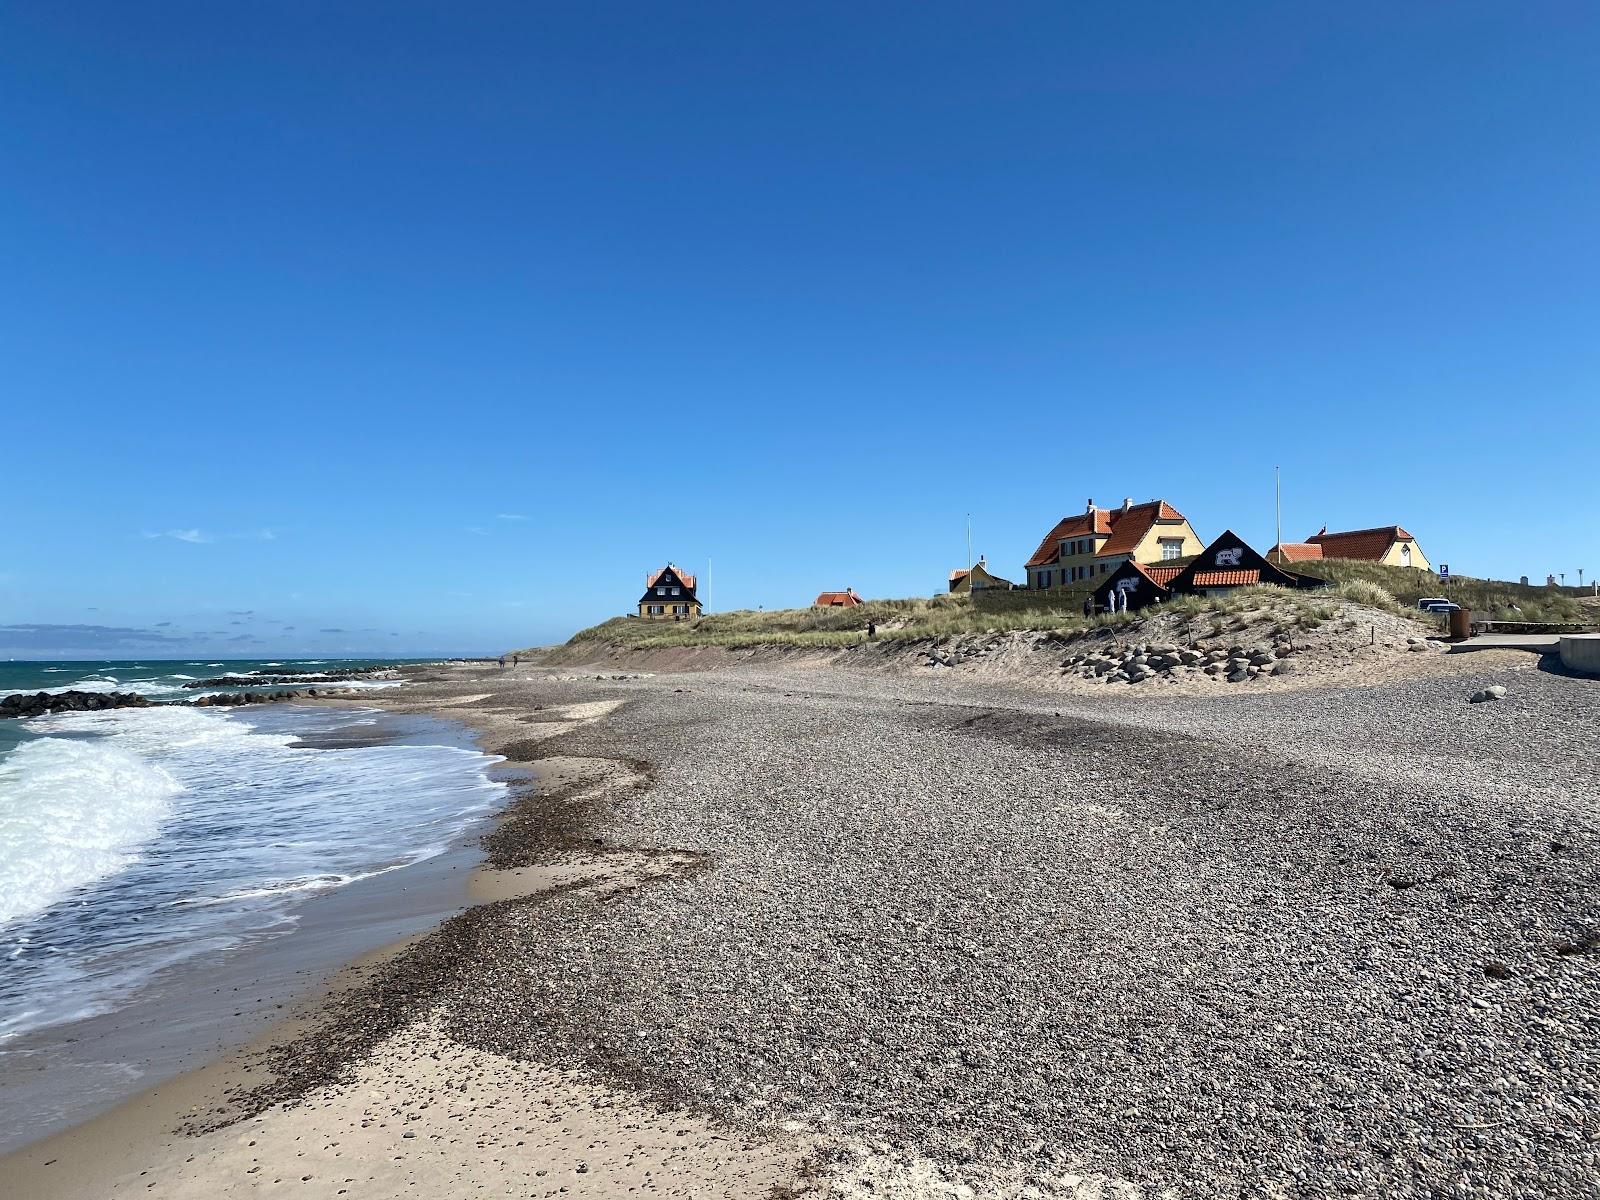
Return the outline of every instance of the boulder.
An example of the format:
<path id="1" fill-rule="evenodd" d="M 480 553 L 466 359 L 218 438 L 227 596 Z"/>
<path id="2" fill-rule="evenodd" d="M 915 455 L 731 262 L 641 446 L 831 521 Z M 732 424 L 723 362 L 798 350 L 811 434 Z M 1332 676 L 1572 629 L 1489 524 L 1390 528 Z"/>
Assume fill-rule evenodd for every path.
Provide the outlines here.
<path id="1" fill-rule="evenodd" d="M 1287 675 L 1297 670 L 1295 664 L 1287 660 L 1280 660 L 1275 663 L 1271 669 L 1271 674 L 1275 676 Z"/>
<path id="2" fill-rule="evenodd" d="M 153 702 L 146 697 L 137 693 L 69 691 L 59 693 L 21 693 L 9 695 L 0 701 L 0 718 L 19 718 L 59 712 L 94 711 L 132 707 L 150 707 Z"/>
<path id="3" fill-rule="evenodd" d="M 1228 683 L 1240 683 L 1245 681 L 1251 677 L 1247 669 L 1237 669 L 1230 672 L 1227 676 Z"/>

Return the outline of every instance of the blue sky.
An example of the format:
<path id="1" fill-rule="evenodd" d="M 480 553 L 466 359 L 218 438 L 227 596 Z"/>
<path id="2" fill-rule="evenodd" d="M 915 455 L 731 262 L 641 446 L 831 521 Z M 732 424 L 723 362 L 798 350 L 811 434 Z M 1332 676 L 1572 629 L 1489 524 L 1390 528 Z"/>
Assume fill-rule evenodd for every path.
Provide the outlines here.
<path id="1" fill-rule="evenodd" d="M 1048 526 L 1085 502 L 1167 497 L 1209 538 L 1229 525 L 1262 547 L 1272 542 L 1272 466 L 1282 464 L 1286 535 L 1401 521 L 1457 572 L 1510 577 L 1600 569 L 1595 522 L 1600 365 L 1600 16 L 1590 4 L 266 4 L 10 5 L 0 26 L 0 468 L 0 625 L 102 628 L 0 635 L 0 652 L 481 652 L 556 638 L 632 605 L 652 565 L 713 566 L 712 608 L 791 605 L 844 585 L 874 596 L 929 594 L 965 559 L 965 513 L 990 564 L 1013 575 Z"/>

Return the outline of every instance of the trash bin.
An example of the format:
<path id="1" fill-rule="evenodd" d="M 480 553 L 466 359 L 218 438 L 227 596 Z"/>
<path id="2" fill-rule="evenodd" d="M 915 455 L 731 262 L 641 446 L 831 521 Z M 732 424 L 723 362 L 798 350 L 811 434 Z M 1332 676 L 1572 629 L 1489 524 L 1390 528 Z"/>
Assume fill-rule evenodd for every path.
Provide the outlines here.
<path id="1" fill-rule="evenodd" d="M 1455 640 L 1464 640 L 1470 636 L 1470 611 L 1463 607 L 1449 611 L 1449 630 L 1451 638 Z"/>

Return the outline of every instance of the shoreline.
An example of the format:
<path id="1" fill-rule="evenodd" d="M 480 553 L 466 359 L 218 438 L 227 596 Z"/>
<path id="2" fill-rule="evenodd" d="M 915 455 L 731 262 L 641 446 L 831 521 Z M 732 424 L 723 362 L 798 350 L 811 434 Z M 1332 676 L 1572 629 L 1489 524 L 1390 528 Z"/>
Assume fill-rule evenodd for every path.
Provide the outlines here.
<path id="1" fill-rule="evenodd" d="M 434 717 L 459 724 L 482 752 L 504 757 L 493 770 L 512 775 L 507 803 L 448 853 L 393 873 L 400 887 L 411 870 L 472 865 L 464 884 L 465 906 L 438 913 L 424 928 L 355 956 L 284 996 L 261 997 L 284 1012 L 241 1042 L 201 1053 L 199 1063 L 143 1088 L 115 1105 L 0 1155 L 0 1178 L 11 1191 L 39 1200 L 157 1194 L 201 1198 L 250 1194 L 265 1180 L 259 1154 L 242 1155 L 235 1130 L 253 1129 L 248 1149 L 265 1148 L 274 1138 L 259 1136 L 263 1122 L 298 1123 L 317 1092 L 370 1085 L 371 1064 L 382 1063 L 378 1077 L 413 1072 L 397 1103 L 409 1108 L 419 1094 L 439 1092 L 443 1074 L 516 1075 L 502 1102 L 526 1091 L 525 1106 L 566 1111 L 574 1135 L 548 1143 L 544 1165 L 530 1165 L 527 1187 L 556 1170 L 570 1176 L 563 1194 L 605 1196 L 613 1186 L 648 1190 L 680 1174 L 698 1195 L 713 1175 L 740 1181 L 732 1195 L 761 1194 L 798 1175 L 804 1155 L 797 1142 L 752 1155 L 740 1149 L 719 1158 L 718 1148 L 734 1146 L 724 1128 L 687 1115 L 662 1113 L 652 1102 L 569 1072 L 449 1050 L 428 1007 L 429 989 L 477 962 L 469 946 L 480 923 L 497 909 L 575 890 L 601 897 L 697 867 L 697 855 L 598 846 L 587 830 L 586 811 L 596 791 L 640 785 L 646 765 L 535 756 L 540 741 L 607 714 L 614 706 L 602 704 L 552 712 L 533 729 L 466 707 L 495 693 L 450 694 L 467 670 L 504 685 L 492 664 L 403 666 L 421 678 L 384 694 L 319 698 L 302 702 Z M 594 1146 L 621 1138 L 632 1143 L 604 1172 L 595 1161 Z M 293 1177 L 302 1196 L 323 1194 L 317 1175 Z M 356 1180 L 323 1176 L 327 1195 L 345 1195 Z M 356 1117 L 342 1144 L 382 1124 Z M 285 1160 L 300 1157 L 298 1131 L 277 1148 Z M 684 1136 L 693 1136 L 699 1161 L 682 1162 Z M 438 1168 L 423 1166 L 422 1175 L 447 1188 Z M 415 1071 L 418 1062 L 449 1063 L 449 1069 Z M 418 1135 L 412 1128 L 403 1134 L 405 1149 Z M 310 1041 L 320 1044 L 315 1058 L 305 1054 Z M 373 1019 L 374 996 L 384 1011 Z M 195 1170 L 209 1151 L 214 1161 Z"/>
<path id="2" fill-rule="evenodd" d="M 1472 1172 L 1464 1195 L 1578 1197 L 1600 1160 L 1565 1098 L 1592 1085 L 1581 1050 L 1593 1021 L 1593 945 L 1578 921 L 1600 848 L 1591 828 L 1600 775 L 1585 753 L 1600 715 L 1600 687 L 1487 653 L 1395 683 L 1107 706 L 1037 688 L 795 663 L 651 676 L 577 664 L 423 670 L 382 706 L 459 719 L 487 750 L 538 773 L 485 833 L 482 902 L 344 978 L 349 984 L 308 1006 L 310 1018 L 203 1079 L 212 1090 L 152 1095 L 142 1124 L 81 1126 L 64 1135 L 53 1165 L 0 1158 L 0 1177 L 45 1200 L 156 1194 L 198 1200 L 293 1187 L 299 1197 L 429 1195 L 818 1197 L 1188 1200 L 1217 1194 L 1432 1196 Z M 1469 704 L 1472 688 L 1509 683 L 1496 705 Z M 1521 1037 L 1531 1004 L 1543 1033 Z"/>

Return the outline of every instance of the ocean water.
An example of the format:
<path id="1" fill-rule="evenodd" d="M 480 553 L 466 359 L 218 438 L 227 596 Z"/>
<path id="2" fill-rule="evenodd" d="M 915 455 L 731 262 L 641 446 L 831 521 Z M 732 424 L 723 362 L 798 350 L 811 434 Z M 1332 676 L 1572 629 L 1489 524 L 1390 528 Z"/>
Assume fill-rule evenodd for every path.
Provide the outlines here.
<path id="1" fill-rule="evenodd" d="M 442 853 L 471 822 L 502 804 L 506 784 L 490 775 L 496 759 L 475 750 L 456 727 L 419 718 L 401 722 L 377 711 L 283 704 L 244 709 L 153 707 L 0 721 L 0 1070 L 9 1041 L 129 1005 L 163 978 L 292 931 L 307 900 Z M 302 661 L 261 663 L 0 663 L 0 698 L 14 691 L 89 689 L 143 692 L 157 699 L 196 696 L 181 684 L 218 675 L 326 669 L 367 664 Z"/>

